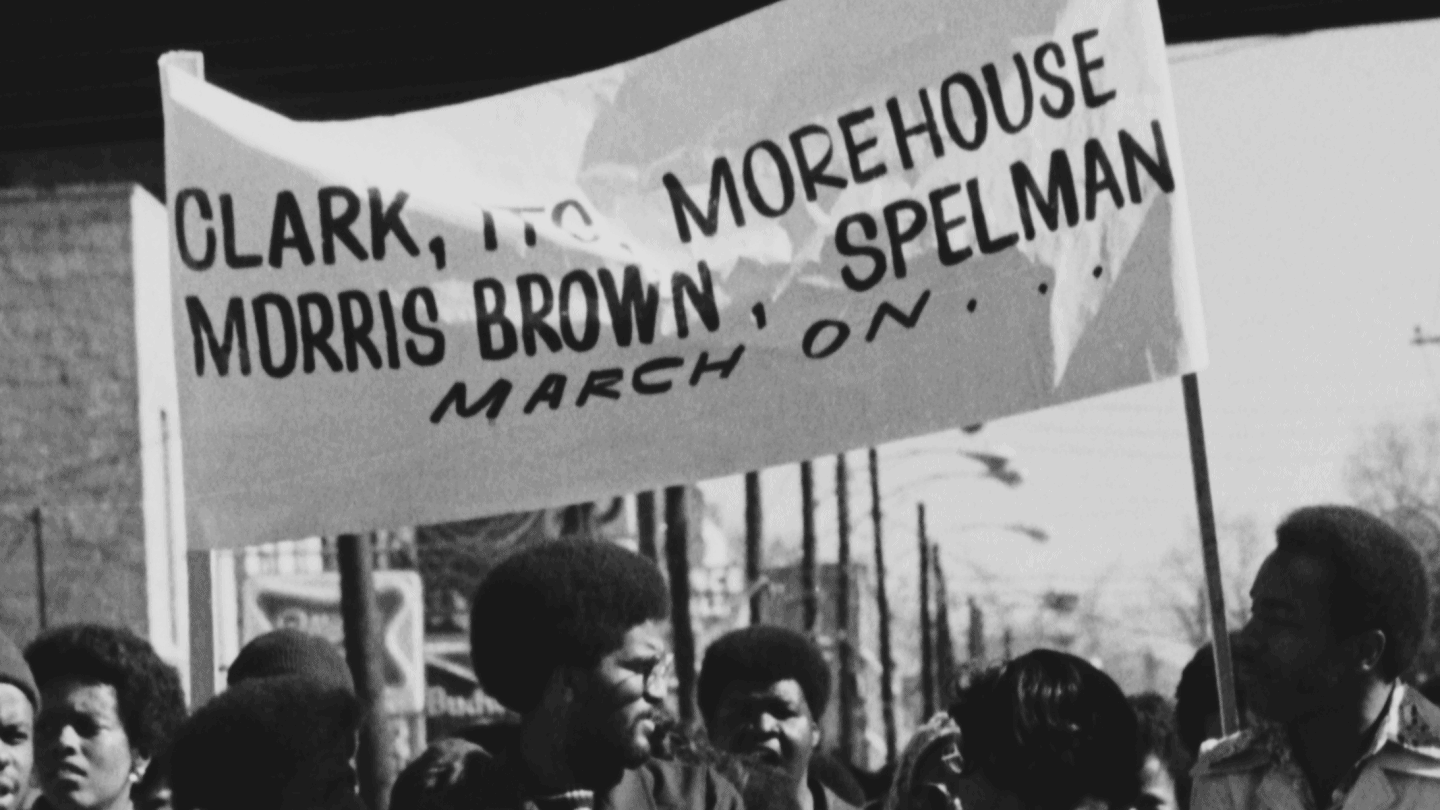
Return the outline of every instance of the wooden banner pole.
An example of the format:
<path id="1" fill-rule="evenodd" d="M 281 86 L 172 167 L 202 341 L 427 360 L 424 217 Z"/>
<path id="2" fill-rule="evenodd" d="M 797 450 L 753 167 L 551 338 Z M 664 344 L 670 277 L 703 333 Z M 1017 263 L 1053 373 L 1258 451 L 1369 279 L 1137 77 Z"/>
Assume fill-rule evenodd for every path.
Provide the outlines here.
<path id="1" fill-rule="evenodd" d="M 754 626 L 762 623 L 765 594 L 758 586 L 763 575 L 762 540 L 763 517 L 759 471 L 752 471 L 745 474 L 746 588 L 750 594 L 749 605 L 749 623 Z"/>
<path id="2" fill-rule="evenodd" d="M 683 729 L 692 730 L 697 720 L 696 695 L 696 643 L 690 610 L 691 593 L 689 579 L 690 566 L 689 555 L 689 489 L 684 486 L 671 486 L 664 489 L 665 552 L 671 597 L 672 644 L 679 692 L 678 707 Z"/>
<path id="3" fill-rule="evenodd" d="M 638 549 L 640 554 L 658 565 L 660 561 L 659 546 L 657 539 L 657 508 L 655 492 L 647 489 L 636 494 Z"/>
<path id="4" fill-rule="evenodd" d="M 1228 735 L 1240 730 L 1230 644 L 1225 607 L 1212 498 L 1197 375 L 1190 373 L 1182 376 L 1182 381 L 1201 538 L 1201 547 L 1207 586 L 1212 641 L 1221 714 L 1222 733 Z"/>
<path id="5" fill-rule="evenodd" d="M 812 462 L 807 460 L 800 463 L 800 478 L 802 498 L 802 559 L 801 564 L 802 618 L 805 633 L 813 636 L 817 632 L 818 610 L 818 591 L 815 520 L 815 505 Z"/>
<path id="6" fill-rule="evenodd" d="M 346 656 L 364 713 L 356 762 L 361 796 L 366 807 L 372 810 L 386 810 L 395 774 L 391 743 L 385 710 L 379 610 L 374 587 L 374 549 L 371 535 L 346 534 L 338 537 L 338 562 L 341 592 L 341 608 Z"/>
<path id="7" fill-rule="evenodd" d="M 852 598 L 849 502 L 849 479 L 846 455 L 842 452 L 836 455 L 837 556 L 836 605 L 837 616 L 835 638 L 840 677 L 839 690 L 839 750 L 845 764 L 856 762 L 857 744 L 855 734 L 857 705 L 859 701 L 852 643 L 852 636 L 858 634 L 858 629 L 851 625 L 851 602 Z"/>

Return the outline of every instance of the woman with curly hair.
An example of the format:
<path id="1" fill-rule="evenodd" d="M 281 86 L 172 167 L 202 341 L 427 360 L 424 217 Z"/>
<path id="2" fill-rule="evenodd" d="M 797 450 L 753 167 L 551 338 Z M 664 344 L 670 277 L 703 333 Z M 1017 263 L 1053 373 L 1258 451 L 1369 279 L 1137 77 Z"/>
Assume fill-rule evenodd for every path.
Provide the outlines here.
<path id="1" fill-rule="evenodd" d="M 132 790 L 141 782 L 150 763 L 185 718 L 185 702 L 178 672 L 159 658 L 148 642 L 123 628 L 81 624 L 61 627 L 43 634 L 28 646 L 24 654 L 41 692 L 41 708 L 36 724 L 35 750 L 42 797 L 34 807 L 49 810 L 133 810 Z"/>

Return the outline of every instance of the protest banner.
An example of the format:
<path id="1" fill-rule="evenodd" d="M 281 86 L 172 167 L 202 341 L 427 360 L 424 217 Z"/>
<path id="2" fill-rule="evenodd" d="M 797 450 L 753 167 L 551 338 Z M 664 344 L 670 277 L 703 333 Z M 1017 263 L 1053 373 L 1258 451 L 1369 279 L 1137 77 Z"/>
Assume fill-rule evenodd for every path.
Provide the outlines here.
<path id="1" fill-rule="evenodd" d="M 1126 0 L 1029 0 L 1010 2 L 788 0 L 625 64 L 483 100 L 388 117 L 336 122 L 292 122 L 162 62 L 176 351 L 179 369 L 187 518 L 193 547 L 215 548 L 279 538 L 446 521 L 577 501 L 737 472 L 1000 417 L 1193 371 L 1206 359 L 1186 200 L 1160 24 L 1155 3 Z"/>

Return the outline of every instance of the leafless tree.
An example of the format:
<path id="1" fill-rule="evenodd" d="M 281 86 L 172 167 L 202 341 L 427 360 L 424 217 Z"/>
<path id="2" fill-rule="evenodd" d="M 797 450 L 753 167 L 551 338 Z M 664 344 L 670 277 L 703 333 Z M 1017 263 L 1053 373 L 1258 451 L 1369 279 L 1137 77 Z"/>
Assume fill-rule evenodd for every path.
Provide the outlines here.
<path id="1" fill-rule="evenodd" d="M 1209 611 L 1204 571 L 1197 528 L 1192 529 L 1186 542 L 1169 550 L 1164 557 L 1154 582 L 1157 606 L 1172 617 L 1176 631 L 1192 646 L 1197 648 L 1210 640 Z M 1217 531 L 1227 622 L 1232 631 L 1246 623 L 1250 615 L 1249 589 L 1260 565 L 1273 543 L 1252 516 L 1222 516 L 1217 519 Z"/>
<path id="2" fill-rule="evenodd" d="M 1418 677 L 1440 674 L 1440 418 L 1428 417 L 1411 423 L 1388 421 L 1377 424 L 1365 434 L 1348 460 L 1346 477 L 1351 496 L 1356 504 L 1381 516 L 1408 536 L 1421 551 L 1432 583 L 1431 628 L 1422 645 L 1415 668 Z"/>
<path id="3" fill-rule="evenodd" d="M 1440 506 L 1440 418 L 1429 417 L 1414 423 L 1382 422 L 1369 430 L 1348 460 L 1346 477 L 1351 496 L 1359 506 L 1384 515 L 1407 509 L 1435 513 Z"/>

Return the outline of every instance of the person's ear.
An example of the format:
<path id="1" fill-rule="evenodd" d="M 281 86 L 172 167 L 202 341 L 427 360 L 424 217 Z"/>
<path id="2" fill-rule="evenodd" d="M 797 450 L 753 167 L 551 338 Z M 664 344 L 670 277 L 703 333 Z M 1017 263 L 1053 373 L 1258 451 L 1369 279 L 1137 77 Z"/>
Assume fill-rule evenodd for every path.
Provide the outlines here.
<path id="1" fill-rule="evenodd" d="M 822 729 L 819 722 L 812 718 L 811 725 L 811 744 L 812 748 L 818 748 L 822 739 Z"/>
<path id="2" fill-rule="evenodd" d="M 1358 634 L 1351 639 L 1351 643 L 1354 654 L 1354 664 L 1361 672 L 1372 673 L 1379 671 L 1388 640 L 1383 631 L 1376 629 L 1371 629 Z"/>

